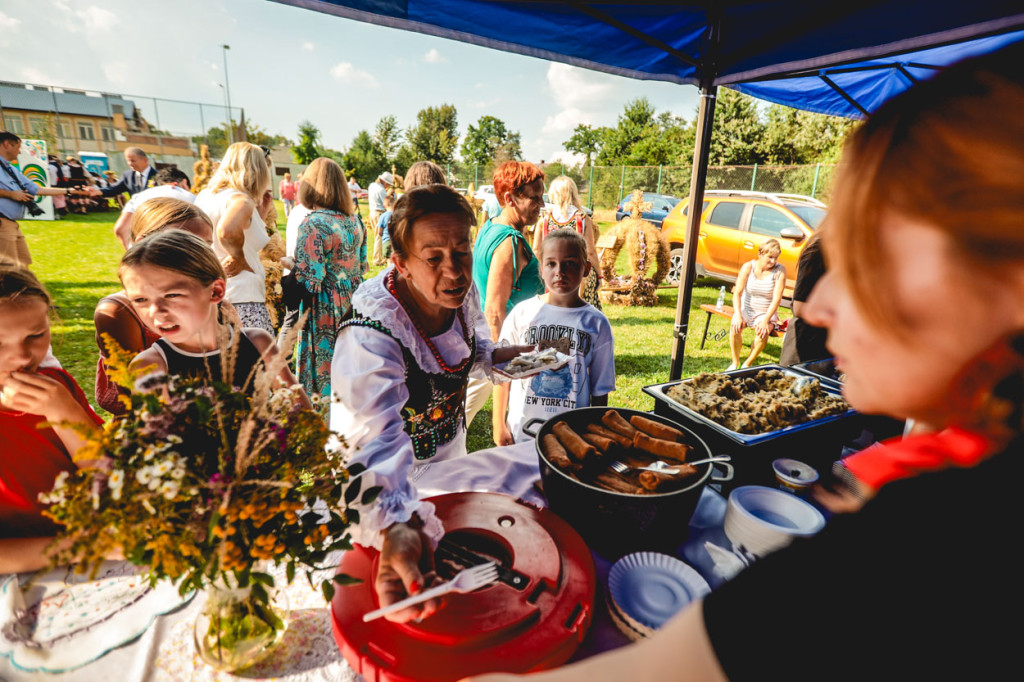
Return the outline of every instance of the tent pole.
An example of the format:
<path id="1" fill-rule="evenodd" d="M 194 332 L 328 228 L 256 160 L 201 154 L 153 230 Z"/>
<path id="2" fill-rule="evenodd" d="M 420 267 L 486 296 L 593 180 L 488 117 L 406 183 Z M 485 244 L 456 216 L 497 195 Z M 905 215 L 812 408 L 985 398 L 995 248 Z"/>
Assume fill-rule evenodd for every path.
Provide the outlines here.
<path id="1" fill-rule="evenodd" d="M 708 165 L 712 126 L 718 86 L 701 86 L 688 206 L 686 239 L 684 245 L 683 265 L 680 276 L 669 381 L 674 381 L 681 378 L 692 293 L 698 237 Z"/>

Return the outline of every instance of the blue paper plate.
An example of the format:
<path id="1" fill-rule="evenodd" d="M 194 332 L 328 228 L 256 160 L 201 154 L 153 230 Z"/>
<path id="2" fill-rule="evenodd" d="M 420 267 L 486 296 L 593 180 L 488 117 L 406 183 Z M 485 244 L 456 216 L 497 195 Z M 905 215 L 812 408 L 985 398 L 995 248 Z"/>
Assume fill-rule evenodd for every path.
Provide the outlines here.
<path id="1" fill-rule="evenodd" d="M 651 552 L 642 552 L 625 556 L 613 565 L 609 573 L 609 593 L 615 605 L 622 615 L 646 628 L 657 629 L 692 601 L 710 592 L 710 586 L 694 569 L 676 558 L 663 554 Z"/>

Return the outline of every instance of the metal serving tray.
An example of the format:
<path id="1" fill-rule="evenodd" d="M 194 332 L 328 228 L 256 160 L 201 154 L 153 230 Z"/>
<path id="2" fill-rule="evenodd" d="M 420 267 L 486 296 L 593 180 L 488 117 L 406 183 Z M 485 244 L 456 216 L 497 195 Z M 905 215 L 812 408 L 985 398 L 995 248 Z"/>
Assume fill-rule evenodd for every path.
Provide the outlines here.
<path id="1" fill-rule="evenodd" d="M 823 386 L 833 387 L 837 390 L 841 390 L 842 384 L 838 377 L 842 374 L 835 366 L 834 358 L 826 358 L 828 359 L 819 360 L 796 364 L 790 368 L 802 372 L 819 380 Z"/>
<path id="2" fill-rule="evenodd" d="M 729 429 L 682 404 L 667 395 L 667 389 L 676 385 L 693 381 L 690 379 L 646 386 L 642 389 L 657 401 L 690 420 L 697 422 L 738 444 L 749 446 L 778 439 L 788 435 L 806 431 L 831 422 L 842 420 L 857 413 L 852 408 L 842 414 L 834 415 L 759 434 L 743 434 Z M 754 367 L 734 370 L 723 373 L 732 376 L 741 377 L 754 374 L 763 370 L 778 370 L 789 376 L 798 378 L 811 375 L 810 373 L 779 365 L 761 365 Z M 822 389 L 831 395 L 841 398 L 841 390 L 839 386 L 822 381 Z"/>

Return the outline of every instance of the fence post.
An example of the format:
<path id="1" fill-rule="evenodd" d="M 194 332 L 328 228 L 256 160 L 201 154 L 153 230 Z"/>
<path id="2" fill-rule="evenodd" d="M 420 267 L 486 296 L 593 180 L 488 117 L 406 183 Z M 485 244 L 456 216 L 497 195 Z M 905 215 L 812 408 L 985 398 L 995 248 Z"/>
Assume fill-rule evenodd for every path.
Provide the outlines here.
<path id="1" fill-rule="evenodd" d="M 663 165 L 659 163 L 659 172 L 656 193 L 661 194 L 662 175 L 663 171 Z"/>
<path id="2" fill-rule="evenodd" d="M 591 162 L 590 169 L 590 176 L 588 192 L 588 200 L 589 208 L 593 211 L 593 201 L 594 179 L 594 167 Z"/>
<path id="3" fill-rule="evenodd" d="M 475 164 L 474 169 L 474 178 L 475 176 L 474 186 L 478 188 L 479 186 L 479 164 Z"/>
<path id="4" fill-rule="evenodd" d="M 752 177 L 750 190 L 751 192 L 755 191 L 755 187 L 757 171 L 757 163 L 755 163 L 753 169 L 753 173 Z"/>
<path id="5" fill-rule="evenodd" d="M 625 169 L 624 165 L 621 166 L 620 187 L 620 201 L 624 196 L 624 177 Z"/>
<path id="6" fill-rule="evenodd" d="M 450 168 L 451 164 L 449 163 L 447 164 L 446 165 L 446 179 L 447 177 L 449 184 L 451 181 L 451 170 Z"/>
<path id="7" fill-rule="evenodd" d="M 815 198 L 817 186 L 819 178 L 820 170 L 821 163 L 816 164 L 816 169 L 811 193 L 811 197 Z"/>

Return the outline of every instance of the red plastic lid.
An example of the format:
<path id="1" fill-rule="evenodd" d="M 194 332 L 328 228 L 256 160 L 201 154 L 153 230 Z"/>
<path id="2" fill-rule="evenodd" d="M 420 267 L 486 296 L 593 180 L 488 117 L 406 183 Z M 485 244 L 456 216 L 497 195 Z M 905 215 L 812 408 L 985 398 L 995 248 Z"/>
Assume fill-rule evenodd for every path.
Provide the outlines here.
<path id="1" fill-rule="evenodd" d="M 499 671 L 523 673 L 555 667 L 567 661 L 576 649 L 591 623 L 596 578 L 592 555 L 580 536 L 555 514 L 495 493 L 457 493 L 431 498 L 447 531 L 434 558 L 440 575 L 446 579 L 465 567 L 494 559 L 502 568 L 498 583 L 469 594 L 447 594 L 444 609 L 420 623 L 396 624 L 381 618 L 364 624 L 362 614 L 379 607 L 373 588 L 378 552 L 358 546 L 344 555 L 339 572 L 363 579 L 361 584 L 338 588 L 331 605 L 333 634 L 345 659 L 369 682 L 427 680 L 457 680 L 470 675 Z"/>

